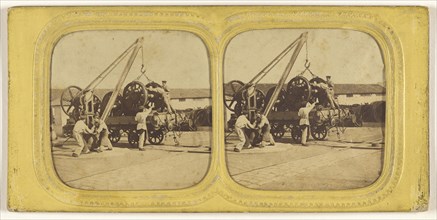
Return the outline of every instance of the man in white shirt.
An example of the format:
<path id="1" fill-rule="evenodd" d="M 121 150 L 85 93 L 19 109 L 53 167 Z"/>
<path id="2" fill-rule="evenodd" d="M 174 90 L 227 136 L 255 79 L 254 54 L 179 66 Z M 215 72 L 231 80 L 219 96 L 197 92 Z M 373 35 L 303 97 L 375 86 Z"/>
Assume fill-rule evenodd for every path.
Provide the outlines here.
<path id="1" fill-rule="evenodd" d="M 145 141 L 147 138 L 148 133 L 147 132 L 147 118 L 148 116 L 151 112 L 154 105 L 152 104 L 148 105 L 150 106 L 140 106 L 140 110 L 142 110 L 142 111 L 137 113 L 135 117 L 135 121 L 137 122 L 137 131 L 139 135 L 138 147 L 140 151 L 144 151 L 145 149 L 144 147 Z"/>
<path id="2" fill-rule="evenodd" d="M 309 118 L 309 114 L 314 107 L 318 102 L 317 101 L 313 103 L 306 102 L 306 103 L 303 107 L 299 109 L 298 113 L 299 121 L 299 125 L 302 131 L 301 142 L 301 143 L 303 146 L 307 146 L 306 142 L 307 140 L 308 132 L 310 124 Z"/>
<path id="3" fill-rule="evenodd" d="M 266 116 L 262 114 L 260 110 L 258 110 L 256 115 L 258 123 L 256 127 L 261 130 L 262 139 L 261 142 L 261 147 L 263 147 L 267 145 L 266 142 L 269 142 L 269 146 L 274 146 L 275 144 L 275 142 L 271 133 L 271 126 Z"/>
<path id="4" fill-rule="evenodd" d="M 76 122 L 74 127 L 73 130 L 73 136 L 76 140 L 79 147 L 75 149 L 72 155 L 74 157 L 79 157 L 81 153 L 89 153 L 90 151 L 88 146 L 92 144 L 92 138 L 85 138 L 85 135 L 92 135 L 94 134 L 93 130 L 88 128 L 88 127 L 85 123 L 85 116 L 80 116 L 80 119 Z"/>
<path id="5" fill-rule="evenodd" d="M 235 145 L 234 150 L 236 152 L 240 152 L 244 146 L 245 147 L 251 148 L 250 143 L 248 143 L 247 129 L 253 129 L 256 127 L 252 124 L 251 124 L 247 117 L 248 115 L 247 111 L 244 111 L 243 114 L 238 117 L 235 123 L 235 131 L 237 134 L 239 138 L 240 142 Z"/>
<path id="6" fill-rule="evenodd" d="M 100 151 L 101 151 L 105 148 L 103 147 L 107 147 L 107 150 L 112 150 L 113 148 L 112 144 L 109 139 L 109 130 L 106 124 L 103 120 L 101 120 L 99 115 L 96 114 L 95 117 L 94 123 L 96 135 L 96 143 L 98 147 L 97 150 Z"/>

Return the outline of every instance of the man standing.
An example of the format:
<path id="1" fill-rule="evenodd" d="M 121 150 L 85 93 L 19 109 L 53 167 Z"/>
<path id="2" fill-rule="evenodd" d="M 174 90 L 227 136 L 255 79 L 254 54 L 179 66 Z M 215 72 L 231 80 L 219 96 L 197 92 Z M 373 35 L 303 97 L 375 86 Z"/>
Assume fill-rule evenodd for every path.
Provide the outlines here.
<path id="1" fill-rule="evenodd" d="M 142 110 L 142 111 L 137 113 L 135 117 L 135 121 L 137 122 L 137 131 L 139 135 L 138 147 L 140 151 L 144 151 L 145 150 L 144 145 L 144 143 L 147 138 L 148 133 L 147 132 L 147 118 L 150 113 L 151 113 L 153 106 L 153 104 L 149 104 L 149 106 L 148 107 L 144 106 L 140 106 L 140 110 Z"/>
<path id="2" fill-rule="evenodd" d="M 81 153 L 85 153 L 86 154 L 90 152 L 89 148 L 88 146 L 92 144 L 92 138 L 87 138 L 84 136 L 90 136 L 94 134 L 94 132 L 90 129 L 88 127 L 85 122 L 85 116 L 81 115 L 79 119 L 75 124 L 73 130 L 73 136 L 76 140 L 79 147 L 75 149 L 72 155 L 74 157 L 79 157 Z"/>
<path id="3" fill-rule="evenodd" d="M 309 114 L 312 109 L 313 109 L 317 102 L 317 101 L 313 103 L 306 102 L 299 110 L 298 113 L 299 121 L 299 125 L 301 129 L 302 133 L 301 138 L 301 143 L 303 146 L 307 146 L 306 142 L 307 140 L 308 132 L 310 124 L 309 118 Z"/>
<path id="4" fill-rule="evenodd" d="M 328 87 L 327 91 L 328 95 L 332 101 L 333 105 L 332 104 L 331 108 L 335 108 L 339 109 L 339 105 L 336 99 L 335 100 L 334 84 L 331 79 L 331 76 L 326 76 L 326 83 Z"/>
<path id="5" fill-rule="evenodd" d="M 329 87 L 330 86 L 326 83 L 321 82 L 319 83 L 315 82 L 311 84 L 323 90 L 325 93 L 329 103 L 332 109 L 335 109 L 339 107 L 339 106 L 334 97 L 334 93 L 333 88 Z"/>
<path id="6" fill-rule="evenodd" d="M 101 151 L 105 148 L 103 147 L 107 147 L 107 150 L 112 150 L 113 148 L 112 144 L 109 139 L 109 130 L 107 126 L 103 120 L 101 120 L 99 115 L 97 114 L 96 113 L 94 123 L 97 140 L 96 141 L 96 145 L 98 146 L 97 150 L 100 151 Z"/>
<path id="7" fill-rule="evenodd" d="M 251 148 L 250 143 L 248 143 L 247 129 L 253 129 L 256 127 L 255 126 L 251 124 L 247 117 L 248 117 L 248 112 L 244 110 L 243 114 L 238 117 L 235 123 L 235 131 L 237 134 L 239 138 L 240 142 L 235 145 L 234 150 L 235 152 L 239 152 L 243 149 L 242 148 L 246 146 L 246 147 Z"/>
<path id="8" fill-rule="evenodd" d="M 157 93 L 161 95 L 166 106 L 167 110 L 167 112 L 171 114 L 172 113 L 174 112 L 173 109 L 170 104 L 170 96 L 167 84 L 167 81 L 162 81 L 162 85 L 160 86 L 159 84 L 155 83 L 152 84 L 145 88 L 149 91 Z"/>
<path id="9" fill-rule="evenodd" d="M 266 146 L 266 142 L 268 141 L 269 142 L 269 146 L 274 146 L 275 144 L 275 142 L 271 133 L 271 126 L 266 116 L 262 114 L 260 110 L 257 110 L 256 116 L 258 119 L 259 123 L 257 124 L 257 128 L 261 130 L 262 138 L 261 145 L 262 147 Z"/>

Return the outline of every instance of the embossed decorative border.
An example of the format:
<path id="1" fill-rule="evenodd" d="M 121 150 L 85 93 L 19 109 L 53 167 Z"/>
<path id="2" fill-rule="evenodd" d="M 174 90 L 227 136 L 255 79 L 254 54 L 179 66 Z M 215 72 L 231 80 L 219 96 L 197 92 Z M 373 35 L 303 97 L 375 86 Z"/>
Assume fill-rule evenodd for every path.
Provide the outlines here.
<path id="1" fill-rule="evenodd" d="M 423 8 L 407 7 L 400 8 L 386 7 L 309 7 L 273 6 L 210 6 L 206 7 L 82 7 L 16 8 L 10 12 L 10 44 L 9 149 L 8 204 L 10 209 L 33 211 L 158 212 L 191 212 L 232 211 L 247 212 L 321 211 L 424 210 L 429 193 L 427 166 L 427 135 L 416 133 L 414 137 L 405 137 L 408 126 L 415 125 L 420 130 L 427 132 L 427 126 L 415 123 L 424 119 L 413 118 L 414 114 L 405 114 L 413 105 L 420 105 L 414 109 L 427 119 L 427 97 L 418 96 L 426 83 L 426 68 L 417 68 L 416 78 L 411 78 L 411 65 L 427 63 L 411 56 L 412 52 L 411 45 L 427 46 L 406 36 L 402 21 L 396 17 L 401 12 L 418 23 L 427 24 L 428 13 Z M 380 47 L 385 66 L 387 110 L 383 172 L 378 180 L 370 186 L 358 189 L 329 191 L 272 191 L 248 189 L 234 182 L 227 171 L 224 147 L 224 122 L 221 118 L 224 112 L 222 96 L 223 88 L 223 63 L 226 47 L 233 37 L 245 31 L 275 28 L 295 28 L 300 29 L 323 28 L 341 28 L 364 32 L 373 37 Z M 207 174 L 199 184 L 189 188 L 177 190 L 124 191 L 92 191 L 73 189 L 63 184 L 54 172 L 50 148 L 48 121 L 51 53 L 57 41 L 68 33 L 85 30 L 178 30 L 192 33 L 202 40 L 208 51 L 213 100 L 213 136 L 210 166 Z M 27 23 L 30 36 L 34 41 L 31 45 L 22 39 L 13 39 L 23 27 L 17 26 L 24 17 L 44 14 L 42 19 L 34 19 L 37 32 Z M 427 30 L 419 28 L 420 32 L 412 35 L 427 40 Z M 417 151 L 406 146 L 417 136 Z M 427 57 L 426 49 L 419 48 L 416 57 Z M 18 128 L 23 117 L 32 123 L 30 127 L 26 125 Z M 25 115 L 24 108 L 31 108 L 32 115 Z M 29 131 L 23 135 L 14 133 L 22 130 Z M 408 27 L 421 27 L 409 22 Z M 22 146 L 30 140 L 30 146 Z M 39 203 L 40 199 L 45 199 L 46 203 Z M 24 88 L 20 83 L 30 85 Z M 406 79 L 414 85 L 406 84 Z M 26 45 L 21 48 L 20 43 Z"/>
<path id="2" fill-rule="evenodd" d="M 214 179 L 214 166 L 210 165 L 210 169 L 200 183 L 190 188 L 174 190 L 126 191 L 121 192 L 116 191 L 95 191 L 81 190 L 69 187 L 62 183 L 55 172 L 50 147 L 50 140 L 48 130 L 38 130 L 49 122 L 46 114 L 49 103 L 51 55 L 56 44 L 63 36 L 77 31 L 98 30 L 165 30 L 184 31 L 192 33 L 203 41 L 208 51 L 210 67 L 214 64 L 213 43 L 209 41 L 211 37 L 207 27 L 198 22 L 205 19 L 196 14 L 177 10 L 145 11 L 131 10 L 131 7 L 124 10 L 79 10 L 63 14 L 52 19 L 43 29 L 36 44 L 34 67 L 34 86 L 35 90 L 34 97 L 34 114 L 35 138 L 33 147 L 35 171 L 39 181 L 48 193 L 61 202 L 78 206 L 120 208 L 159 207 L 179 207 L 196 205 L 206 200 L 211 196 L 208 192 L 208 187 Z M 184 22 L 185 19 L 189 19 L 192 23 Z M 214 163 L 212 156 L 210 164 Z M 217 150 L 213 149 L 212 154 Z"/>

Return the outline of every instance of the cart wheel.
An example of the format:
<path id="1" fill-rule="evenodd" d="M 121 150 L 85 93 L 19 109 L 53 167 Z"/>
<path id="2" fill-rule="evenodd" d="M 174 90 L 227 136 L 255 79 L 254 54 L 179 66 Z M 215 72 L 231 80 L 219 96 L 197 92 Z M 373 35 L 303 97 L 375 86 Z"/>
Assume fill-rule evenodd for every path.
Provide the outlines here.
<path id="1" fill-rule="evenodd" d="M 164 139 L 164 134 L 162 130 L 160 129 L 158 130 L 150 130 L 148 134 L 148 140 L 151 144 L 158 145 L 156 144 L 161 144 Z"/>
<path id="2" fill-rule="evenodd" d="M 328 131 L 326 125 L 322 125 L 316 126 L 318 125 L 313 125 L 310 130 L 311 136 L 316 140 L 322 140 L 326 138 Z"/>
<path id="3" fill-rule="evenodd" d="M 138 145 L 139 135 L 135 129 L 132 129 L 128 131 L 128 140 L 129 144 L 133 147 L 137 147 Z"/>
<path id="4" fill-rule="evenodd" d="M 69 86 L 62 92 L 60 100 L 60 104 L 61 108 L 65 114 L 69 115 L 73 113 L 74 111 L 79 112 L 81 107 L 80 100 L 80 94 L 82 90 L 80 87 L 74 86 Z"/>
<path id="5" fill-rule="evenodd" d="M 224 95 L 224 103 L 227 108 L 231 111 L 234 112 L 237 104 L 237 107 L 240 103 L 241 105 L 242 96 L 241 89 L 244 85 L 244 83 L 238 80 L 232 80 L 224 87 L 229 89 L 226 90 L 225 88 Z"/>
<path id="6" fill-rule="evenodd" d="M 301 130 L 299 126 L 293 126 L 291 129 L 291 134 L 292 140 L 296 143 L 301 143 L 302 130 Z"/>
<path id="7" fill-rule="evenodd" d="M 275 140 L 279 139 L 283 137 L 285 133 L 285 130 L 284 125 L 277 123 L 272 123 L 271 132 L 271 133 Z"/>
<path id="8" fill-rule="evenodd" d="M 121 138 L 121 130 L 117 128 L 108 128 L 109 130 L 109 139 L 111 142 L 112 143 L 118 143 Z"/>

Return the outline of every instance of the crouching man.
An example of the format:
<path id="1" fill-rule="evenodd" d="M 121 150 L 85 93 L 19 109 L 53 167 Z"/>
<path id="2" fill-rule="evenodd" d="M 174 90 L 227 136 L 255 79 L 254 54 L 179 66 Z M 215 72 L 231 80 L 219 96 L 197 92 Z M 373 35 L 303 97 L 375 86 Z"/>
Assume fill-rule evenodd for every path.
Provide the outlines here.
<path id="1" fill-rule="evenodd" d="M 80 116 L 79 120 L 75 123 L 73 130 L 73 136 L 77 142 L 78 146 L 74 151 L 72 155 L 74 157 L 78 157 L 82 154 L 80 153 L 84 153 L 86 154 L 90 152 L 89 148 L 92 144 L 93 140 L 92 135 L 94 135 L 94 133 L 92 129 L 88 128 L 88 127 L 85 122 L 85 116 Z"/>
<path id="2" fill-rule="evenodd" d="M 97 151 L 100 152 L 104 150 L 106 146 L 107 151 L 108 150 L 112 150 L 113 148 L 112 144 L 109 139 L 109 130 L 107 126 L 103 120 L 101 120 L 99 115 L 95 115 L 94 126 L 96 134 L 96 141 L 95 143 L 97 147 Z"/>
<path id="3" fill-rule="evenodd" d="M 271 133 L 271 127 L 269 122 L 266 116 L 262 114 L 260 110 L 258 110 L 256 114 L 257 120 L 258 121 L 257 128 L 261 130 L 262 141 L 261 142 L 261 147 L 263 147 L 267 145 L 267 142 L 269 142 L 269 146 L 274 146 L 275 144 L 275 142 Z"/>
<path id="4" fill-rule="evenodd" d="M 251 146 L 249 142 L 249 139 L 247 135 L 248 129 L 253 129 L 256 127 L 252 124 L 251 124 L 247 117 L 248 117 L 248 113 L 246 110 L 243 114 L 238 117 L 235 123 L 235 131 L 239 138 L 240 142 L 235 145 L 234 150 L 235 152 L 239 152 L 245 147 L 251 148 Z"/>

